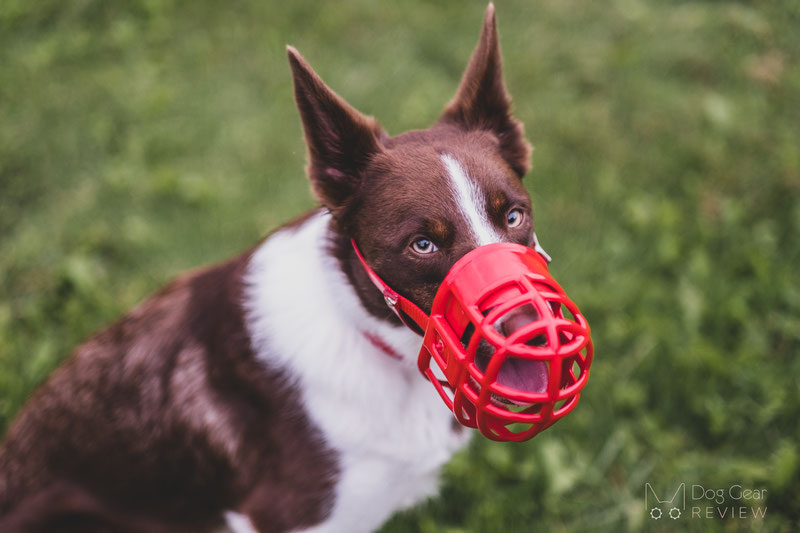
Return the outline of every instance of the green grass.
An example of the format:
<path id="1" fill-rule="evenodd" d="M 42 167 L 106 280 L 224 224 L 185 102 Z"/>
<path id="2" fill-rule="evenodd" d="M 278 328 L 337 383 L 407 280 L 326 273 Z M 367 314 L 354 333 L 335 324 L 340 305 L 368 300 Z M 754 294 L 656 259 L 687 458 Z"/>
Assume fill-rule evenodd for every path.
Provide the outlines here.
<path id="1" fill-rule="evenodd" d="M 446 468 L 441 498 L 393 518 L 383 532 L 669 531 L 793 531 L 800 526 L 800 73 L 800 2 L 737 2 L 497 0 L 507 83 L 535 148 L 534 169 L 525 181 L 534 197 L 538 236 L 555 259 L 551 270 L 591 322 L 597 349 L 591 378 L 577 410 L 553 428 L 525 444 L 497 444 L 478 438 Z M 313 205 L 303 174 L 304 149 L 283 45 L 295 44 L 330 85 L 362 111 L 376 115 L 391 134 L 429 125 L 452 94 L 479 31 L 484 2 L 260 2 L 53 0 L 0 2 L 0 427 L 5 427 L 31 392 L 79 341 L 109 322 L 182 270 L 223 258 L 250 245 L 277 224 Z M 767 490 L 765 519 L 649 519 L 644 506 L 644 484 L 663 492 L 683 482 L 718 489 L 736 484 Z"/>

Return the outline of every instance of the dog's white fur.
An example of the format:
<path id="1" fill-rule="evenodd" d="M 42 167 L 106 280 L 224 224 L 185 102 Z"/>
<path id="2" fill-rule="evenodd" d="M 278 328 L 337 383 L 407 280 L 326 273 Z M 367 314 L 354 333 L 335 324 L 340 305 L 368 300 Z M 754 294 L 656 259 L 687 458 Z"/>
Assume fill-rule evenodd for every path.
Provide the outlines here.
<path id="1" fill-rule="evenodd" d="M 233 511 L 228 511 L 224 513 L 225 524 L 227 529 L 222 530 L 218 533 L 258 533 L 247 516 Z"/>
<path id="2" fill-rule="evenodd" d="M 468 439 L 469 431 L 453 429 L 453 416 L 415 366 L 421 339 L 403 326 L 396 327 L 372 317 L 363 307 L 335 257 L 330 254 L 330 216 L 320 211 L 298 227 L 282 229 L 264 242 L 254 253 L 246 280 L 247 324 L 258 356 L 266 366 L 284 368 L 302 391 L 302 404 L 328 445 L 340 453 L 340 471 L 332 512 L 324 522 L 307 530 L 314 533 L 373 531 L 394 513 L 435 493 L 439 470 Z M 398 362 L 366 340 L 364 331 L 379 336 L 404 358 Z"/>
<path id="3" fill-rule="evenodd" d="M 474 181 L 470 179 L 461 164 L 449 154 L 442 154 L 441 159 L 446 168 L 459 212 L 468 223 L 476 245 L 479 246 L 499 242 L 503 240 L 489 219 L 485 203 L 485 196 Z"/>

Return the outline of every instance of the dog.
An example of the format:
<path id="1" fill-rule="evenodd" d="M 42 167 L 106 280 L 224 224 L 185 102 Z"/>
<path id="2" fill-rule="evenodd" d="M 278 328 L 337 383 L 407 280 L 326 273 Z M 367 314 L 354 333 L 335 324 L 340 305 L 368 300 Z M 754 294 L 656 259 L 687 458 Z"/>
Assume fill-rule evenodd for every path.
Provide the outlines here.
<path id="1" fill-rule="evenodd" d="M 428 312 L 441 281 L 458 258 L 480 245 L 508 241 L 536 247 L 531 202 L 521 179 L 528 172 L 531 149 L 520 122 L 511 115 L 511 100 L 504 83 L 494 8 L 488 5 L 480 37 L 454 97 L 431 128 L 389 137 L 374 119 L 361 114 L 326 86 L 295 48 L 286 47 L 307 148 L 307 175 L 320 207 L 275 230 L 259 244 L 228 261 L 181 276 L 84 344 L 39 388 L 11 426 L 0 451 L 0 531 L 200 532 L 227 529 L 237 532 L 355 532 L 376 530 L 394 513 L 435 494 L 440 469 L 470 438 L 415 366 L 421 339 L 392 313 L 358 261 L 350 239 L 354 239 L 369 264 L 390 286 Z"/>

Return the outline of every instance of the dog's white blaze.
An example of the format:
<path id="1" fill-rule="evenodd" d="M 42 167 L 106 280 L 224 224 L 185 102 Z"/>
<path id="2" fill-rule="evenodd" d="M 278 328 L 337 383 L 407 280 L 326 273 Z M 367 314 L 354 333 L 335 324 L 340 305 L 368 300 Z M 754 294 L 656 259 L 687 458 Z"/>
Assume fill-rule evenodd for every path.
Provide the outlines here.
<path id="1" fill-rule="evenodd" d="M 224 515 L 229 533 L 257 533 L 257 530 L 253 527 L 252 523 L 247 516 L 233 511 L 226 511 Z"/>
<path id="2" fill-rule="evenodd" d="M 301 391 L 301 402 L 325 443 L 337 452 L 340 471 L 336 484 L 333 507 L 327 519 L 307 532 L 364 532 L 376 530 L 393 512 L 412 505 L 435 492 L 439 469 L 466 440 L 469 431 L 455 433 L 452 429 L 453 415 L 416 368 L 416 357 L 420 349 L 421 339 L 407 328 L 377 320 L 364 309 L 335 258 L 330 255 L 330 215 L 319 213 L 298 227 L 280 230 L 264 242 L 253 255 L 247 277 L 246 301 L 247 323 L 258 358 L 271 367 L 283 368 Z M 390 357 L 365 339 L 364 331 L 377 335 L 405 357 L 401 362 Z"/>
<path id="3" fill-rule="evenodd" d="M 468 176 L 461 165 L 450 154 L 442 154 L 441 159 L 447 170 L 460 214 L 466 219 L 478 246 L 489 244 L 502 241 L 502 239 L 489 219 L 487 212 L 485 199 L 479 188 Z"/>

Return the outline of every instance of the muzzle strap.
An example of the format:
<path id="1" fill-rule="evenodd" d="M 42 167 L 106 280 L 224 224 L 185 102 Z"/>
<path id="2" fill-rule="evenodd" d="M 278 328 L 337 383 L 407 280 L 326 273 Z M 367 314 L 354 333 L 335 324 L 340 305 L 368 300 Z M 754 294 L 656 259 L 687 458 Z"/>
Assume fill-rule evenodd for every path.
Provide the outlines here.
<path id="1" fill-rule="evenodd" d="M 429 316 L 415 304 L 392 289 L 387 285 L 367 263 L 360 251 L 354 239 L 351 239 L 351 243 L 356 255 L 365 271 L 373 283 L 381 292 L 388 307 L 396 314 L 403 324 L 422 336 L 427 327 Z M 413 322 L 409 324 L 409 319 Z"/>

